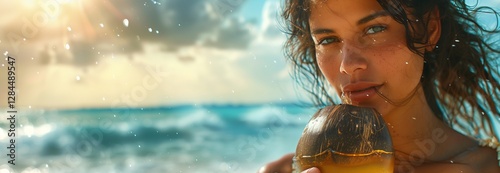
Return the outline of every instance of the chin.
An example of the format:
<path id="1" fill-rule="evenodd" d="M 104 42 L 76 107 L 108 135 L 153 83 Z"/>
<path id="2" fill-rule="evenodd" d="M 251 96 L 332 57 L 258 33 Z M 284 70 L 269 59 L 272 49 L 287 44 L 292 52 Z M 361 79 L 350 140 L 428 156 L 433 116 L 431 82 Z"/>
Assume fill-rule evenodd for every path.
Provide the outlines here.
<path id="1" fill-rule="evenodd" d="M 389 104 L 384 101 L 369 101 L 371 102 L 354 103 L 352 103 L 352 105 L 361 107 L 365 107 L 374 108 L 377 112 L 381 114 L 382 116 L 388 112 L 388 109 L 391 109 L 392 105 Z"/>

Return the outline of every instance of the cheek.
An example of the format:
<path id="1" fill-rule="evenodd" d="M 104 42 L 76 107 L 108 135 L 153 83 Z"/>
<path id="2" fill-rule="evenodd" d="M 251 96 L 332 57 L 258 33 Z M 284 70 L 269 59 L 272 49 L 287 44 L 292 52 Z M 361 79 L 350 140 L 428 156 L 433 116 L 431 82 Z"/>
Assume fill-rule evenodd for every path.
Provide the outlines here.
<path id="1" fill-rule="evenodd" d="M 331 77 L 336 77 L 341 74 L 340 73 L 340 68 L 342 51 L 338 45 L 330 45 L 326 46 L 317 46 L 316 49 L 316 59 L 319 67 L 323 75 L 329 79 L 334 79 Z"/>
<path id="2" fill-rule="evenodd" d="M 317 55 L 317 61 L 321 72 L 328 82 L 330 86 L 332 86 L 337 92 L 337 93 L 341 92 L 340 87 L 342 76 L 341 77 L 340 66 L 341 63 L 340 58 L 336 57 L 338 56 L 333 56 Z"/>
<path id="3" fill-rule="evenodd" d="M 365 50 L 368 52 L 371 52 L 371 67 L 376 69 L 372 69 L 382 76 L 385 76 L 385 80 L 400 81 L 399 83 L 400 85 L 404 83 L 413 84 L 419 81 L 421 77 L 423 69 L 423 58 L 416 54 L 410 51 L 407 47 L 400 44 L 395 44 L 391 45 L 387 45 L 383 48 Z"/>

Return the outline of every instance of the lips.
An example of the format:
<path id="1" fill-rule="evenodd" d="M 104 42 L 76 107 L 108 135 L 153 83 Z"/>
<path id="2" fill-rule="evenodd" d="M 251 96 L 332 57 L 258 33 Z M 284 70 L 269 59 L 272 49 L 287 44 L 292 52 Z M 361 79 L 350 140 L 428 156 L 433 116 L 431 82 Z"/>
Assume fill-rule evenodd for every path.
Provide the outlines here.
<path id="1" fill-rule="evenodd" d="M 374 96 L 376 95 L 376 89 L 381 86 L 381 84 L 366 82 L 358 82 L 356 83 L 352 83 L 347 85 L 343 87 L 343 91 L 347 97 L 351 99 L 352 103 L 356 104 L 365 102 L 370 99 Z"/>

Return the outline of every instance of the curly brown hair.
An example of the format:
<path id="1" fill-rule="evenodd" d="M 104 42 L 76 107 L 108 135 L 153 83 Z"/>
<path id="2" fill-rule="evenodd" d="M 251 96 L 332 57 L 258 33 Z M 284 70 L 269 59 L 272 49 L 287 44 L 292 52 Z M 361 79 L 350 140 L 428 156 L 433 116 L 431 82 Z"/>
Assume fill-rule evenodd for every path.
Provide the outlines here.
<path id="1" fill-rule="evenodd" d="M 394 20 L 403 25 L 406 30 L 407 48 L 424 58 L 424 68 L 421 81 L 428 105 L 441 120 L 458 130 L 481 141 L 483 145 L 498 147 L 499 131 L 495 125 L 500 119 L 500 88 L 499 57 L 500 53 L 498 35 L 500 29 L 498 25 L 499 13 L 492 8 L 483 6 L 479 7 L 466 4 L 465 0 L 377 0 L 384 10 L 388 12 Z M 292 76 L 299 85 L 309 93 L 314 105 L 320 107 L 336 103 L 334 98 L 328 91 L 330 86 L 321 72 L 318 66 L 315 49 L 309 26 L 309 20 L 311 0 L 285 0 L 282 16 L 284 20 L 287 40 L 284 46 L 285 50 L 285 56 L 293 65 Z M 426 29 L 416 34 L 411 32 L 416 28 L 427 28 L 429 19 L 427 14 L 438 8 L 441 25 L 441 36 L 433 50 L 423 52 L 416 45 L 428 45 L 428 34 Z M 492 14 L 496 19 L 496 27 L 490 28 L 482 25 L 477 21 L 480 14 Z M 424 22 L 414 22 L 408 18 L 412 18 Z"/>

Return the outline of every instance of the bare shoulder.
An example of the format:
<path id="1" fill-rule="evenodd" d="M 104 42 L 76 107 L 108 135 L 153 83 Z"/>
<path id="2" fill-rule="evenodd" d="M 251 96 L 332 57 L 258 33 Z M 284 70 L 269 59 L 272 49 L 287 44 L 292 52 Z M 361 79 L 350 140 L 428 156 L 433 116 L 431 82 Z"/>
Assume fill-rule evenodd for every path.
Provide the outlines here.
<path id="1" fill-rule="evenodd" d="M 476 148 L 466 151 L 450 160 L 457 164 L 454 166 L 449 168 L 451 172 L 456 171 L 463 170 L 464 173 L 470 172 L 471 173 L 500 173 L 500 168 L 498 158 L 498 153 L 494 149 L 487 147 L 476 147 Z"/>
<path id="2" fill-rule="evenodd" d="M 500 169 L 499 162 L 497 159 L 498 155 L 496 151 L 490 148 L 483 147 L 479 147 L 465 152 L 453 158 L 446 162 L 430 163 L 424 164 L 415 168 L 413 173 L 426 173 L 430 172 L 451 173 L 500 173 Z"/>
<path id="3" fill-rule="evenodd" d="M 468 165 L 463 164 L 443 163 L 434 163 L 432 164 L 427 164 L 422 166 L 415 169 L 414 173 L 428 173 L 432 172 L 447 173 L 483 173 L 480 171 L 474 170 L 474 168 Z"/>
<path id="4" fill-rule="evenodd" d="M 461 155 L 456 158 L 459 162 L 465 163 L 471 167 L 475 172 L 494 173 L 500 173 L 500 169 L 497 151 L 491 148 L 487 147 L 479 147 L 476 149 L 468 152 Z"/>

